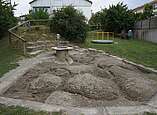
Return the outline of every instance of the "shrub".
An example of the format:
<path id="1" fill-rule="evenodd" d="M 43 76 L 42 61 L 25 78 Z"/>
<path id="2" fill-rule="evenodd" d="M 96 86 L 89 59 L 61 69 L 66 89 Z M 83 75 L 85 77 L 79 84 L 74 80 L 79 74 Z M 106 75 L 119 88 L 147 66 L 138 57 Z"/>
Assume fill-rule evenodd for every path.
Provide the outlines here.
<path id="1" fill-rule="evenodd" d="M 16 25 L 17 20 L 16 19 L 14 16 L 13 9 L 14 11 L 14 6 L 17 6 L 15 5 L 12 6 L 12 5 L 8 3 L 3 1 L 4 0 L 0 0 L 0 37 L 1 37 L 6 33 L 8 29 L 15 25 Z"/>
<path id="2" fill-rule="evenodd" d="M 39 8 L 40 9 L 35 9 L 35 11 L 32 11 L 32 9 L 26 17 L 27 20 L 38 19 L 49 19 L 49 15 L 47 11 L 48 10 L 46 10 Z"/>
<path id="3" fill-rule="evenodd" d="M 58 9 L 54 11 L 51 23 L 51 31 L 55 33 L 58 33 L 67 40 L 75 42 L 82 42 L 84 41 L 86 37 L 87 27 L 85 15 L 84 17 L 83 14 L 77 10 L 72 6 L 68 6 L 60 9 Z"/>

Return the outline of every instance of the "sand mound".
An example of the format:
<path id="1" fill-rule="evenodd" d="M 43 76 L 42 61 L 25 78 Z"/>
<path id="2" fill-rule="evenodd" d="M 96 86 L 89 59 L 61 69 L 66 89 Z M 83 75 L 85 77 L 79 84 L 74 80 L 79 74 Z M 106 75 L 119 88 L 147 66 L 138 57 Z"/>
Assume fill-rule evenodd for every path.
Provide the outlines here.
<path id="1" fill-rule="evenodd" d="M 89 65 L 73 65 L 75 66 L 71 66 L 65 67 L 73 74 L 79 74 L 88 73 L 92 73 L 94 69 L 93 66 Z"/>
<path id="2" fill-rule="evenodd" d="M 104 69 L 113 65 L 121 65 L 122 63 L 122 61 L 113 59 L 112 57 L 107 57 L 109 58 L 101 58 L 96 60 L 96 62 L 97 66 L 103 69 Z"/>
<path id="3" fill-rule="evenodd" d="M 126 94 L 129 97 L 126 97 L 132 100 L 136 100 L 143 101 L 143 100 L 151 98 L 151 96 L 153 96 L 154 95 L 156 91 L 157 85 L 156 81 L 146 78 L 145 74 L 142 74 L 130 71 L 131 70 L 127 70 L 117 66 L 114 66 L 110 68 L 110 71 L 114 74 L 115 78 L 114 76 L 114 81 L 117 82 L 117 83 Z"/>
<path id="4" fill-rule="evenodd" d="M 52 67 L 54 68 L 50 68 L 52 69 L 50 70 L 52 74 L 56 75 L 57 76 L 66 77 L 70 77 L 70 73 L 69 70 L 65 69 L 67 68 L 59 67 Z"/>
<path id="5" fill-rule="evenodd" d="M 58 105 L 67 106 L 73 106 L 76 105 L 74 106 L 78 105 L 78 106 L 83 104 L 88 103 L 88 98 L 84 97 L 80 95 L 74 94 L 68 92 L 60 91 L 56 91 L 54 92 L 46 99 L 45 103 L 50 104 Z"/>
<path id="6" fill-rule="evenodd" d="M 53 90 L 57 88 L 61 85 L 62 79 L 60 77 L 52 75 L 53 74 L 41 74 L 38 78 L 33 80 L 30 85 L 31 90 L 32 89 L 39 90 Z"/>
<path id="7" fill-rule="evenodd" d="M 115 83 L 107 79 L 95 78 L 97 77 L 91 76 L 93 75 L 86 73 L 88 74 L 78 75 L 68 80 L 68 82 L 66 88 L 67 91 L 75 93 L 80 94 L 93 99 L 112 100 L 117 99 L 119 95 L 119 91 Z"/>
<path id="8" fill-rule="evenodd" d="M 94 60 L 94 57 L 93 57 L 87 53 L 86 54 L 84 53 L 80 53 L 72 55 L 71 56 L 73 60 L 73 61 L 86 64 L 87 63 L 89 63 Z"/>
<path id="9" fill-rule="evenodd" d="M 60 91 L 56 91 L 54 92 L 46 99 L 45 103 L 49 104 L 53 104 L 65 106 L 72 106 L 74 102 L 73 103 L 74 99 L 73 101 L 72 96 L 75 95 L 67 92 Z"/>
<path id="10" fill-rule="evenodd" d="M 99 77 L 111 79 L 112 77 L 111 73 L 107 70 L 109 69 L 104 69 L 97 67 L 95 67 L 94 71 L 94 75 Z"/>

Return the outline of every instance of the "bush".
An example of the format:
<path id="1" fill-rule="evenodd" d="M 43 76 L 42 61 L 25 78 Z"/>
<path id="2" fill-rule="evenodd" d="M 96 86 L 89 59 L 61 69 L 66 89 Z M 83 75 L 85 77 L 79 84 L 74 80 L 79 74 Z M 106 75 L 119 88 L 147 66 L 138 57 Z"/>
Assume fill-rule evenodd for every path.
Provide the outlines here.
<path id="1" fill-rule="evenodd" d="M 28 20 L 37 19 L 35 20 L 40 19 L 49 19 L 49 15 L 47 11 L 48 10 L 45 10 L 40 8 L 38 9 L 37 9 L 34 11 L 33 12 L 32 9 L 26 17 L 27 21 Z"/>
<path id="2" fill-rule="evenodd" d="M 54 11 L 51 23 L 51 31 L 55 33 L 58 33 L 67 40 L 75 42 L 82 42 L 84 41 L 86 37 L 87 27 L 85 16 L 83 16 L 83 14 L 77 10 L 72 6 L 69 6 L 62 8 Z"/>
<path id="3" fill-rule="evenodd" d="M 8 3 L 3 1 L 4 0 L 0 0 L 0 37 L 2 37 L 7 31 L 7 30 L 15 25 L 16 25 L 17 20 L 14 16 L 13 9 L 14 11 L 14 6 L 16 5 L 13 5 L 13 6 Z"/>

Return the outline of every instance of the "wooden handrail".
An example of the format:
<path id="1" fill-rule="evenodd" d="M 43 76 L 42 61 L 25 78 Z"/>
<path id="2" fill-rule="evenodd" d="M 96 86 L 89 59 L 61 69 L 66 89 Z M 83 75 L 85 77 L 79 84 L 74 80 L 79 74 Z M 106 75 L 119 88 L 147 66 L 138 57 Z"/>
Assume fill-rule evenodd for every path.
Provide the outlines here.
<path id="1" fill-rule="evenodd" d="M 13 30 L 17 29 L 19 27 L 24 25 L 28 23 L 34 22 L 38 22 L 51 21 L 51 19 L 41 19 L 37 20 L 29 20 L 24 22 L 9 29 L 8 31 L 10 35 L 8 36 L 10 36 L 9 39 L 11 44 L 11 35 L 12 35 L 18 39 L 19 40 L 23 42 L 23 46 L 24 54 L 26 54 L 26 43 L 27 41 L 25 39 L 13 32 Z"/>
<path id="2" fill-rule="evenodd" d="M 25 24 L 29 22 L 30 21 L 26 21 L 22 23 L 13 27 L 8 30 L 11 31 Z"/>
<path id="3" fill-rule="evenodd" d="M 9 33 L 16 37 L 24 42 L 26 42 L 26 40 L 16 34 L 11 31 L 9 31 Z"/>

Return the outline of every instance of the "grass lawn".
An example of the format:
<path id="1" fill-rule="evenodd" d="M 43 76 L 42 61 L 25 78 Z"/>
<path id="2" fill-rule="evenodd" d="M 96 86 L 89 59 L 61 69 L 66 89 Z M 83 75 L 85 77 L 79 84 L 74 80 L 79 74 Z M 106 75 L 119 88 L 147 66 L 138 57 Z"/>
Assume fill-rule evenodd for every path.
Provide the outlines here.
<path id="1" fill-rule="evenodd" d="M 91 43 L 91 40 L 95 38 L 93 37 L 88 36 L 85 43 L 81 46 L 86 47 L 95 48 L 97 49 L 104 50 L 104 51 L 113 55 L 116 55 L 120 57 L 125 58 L 131 61 L 144 65 L 148 67 L 153 67 L 151 68 L 157 69 L 157 44 L 144 41 L 138 40 L 127 40 L 115 38 L 115 44 L 95 44 Z"/>
<path id="2" fill-rule="evenodd" d="M 3 74 L 16 67 L 18 65 L 14 62 L 16 62 L 18 58 L 22 56 L 22 52 L 16 49 L 12 49 L 9 45 L 8 40 L 8 38 L 6 37 L 2 39 L 0 39 L 0 76 L 1 78 Z"/>
<path id="3" fill-rule="evenodd" d="M 10 107 L 7 107 L 3 105 L 0 105 L 0 115 L 60 115 L 58 113 L 54 113 L 56 112 L 49 114 L 51 113 L 43 112 L 35 112 L 35 111 L 20 107 L 12 107 L 14 106 Z"/>

